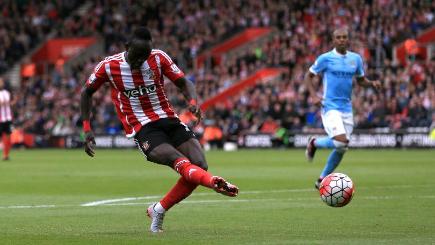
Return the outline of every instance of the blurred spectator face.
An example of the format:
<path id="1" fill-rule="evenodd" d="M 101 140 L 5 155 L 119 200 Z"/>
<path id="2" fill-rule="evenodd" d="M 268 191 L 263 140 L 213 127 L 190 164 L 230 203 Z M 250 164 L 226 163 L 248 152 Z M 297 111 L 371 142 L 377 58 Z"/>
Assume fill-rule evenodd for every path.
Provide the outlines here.
<path id="1" fill-rule="evenodd" d="M 151 48 L 152 43 L 150 40 L 146 41 L 147 40 L 138 40 L 136 39 L 127 45 L 127 53 L 128 51 L 127 58 L 126 56 L 127 61 L 133 70 L 135 70 L 140 69 L 140 68 L 145 61 L 149 56 L 151 52 L 152 46 Z"/>
<path id="2" fill-rule="evenodd" d="M 337 29 L 333 34 L 333 41 L 334 45 L 339 51 L 343 51 L 347 49 L 349 41 L 348 38 L 348 32 L 346 29 L 342 28 L 343 29 Z"/>

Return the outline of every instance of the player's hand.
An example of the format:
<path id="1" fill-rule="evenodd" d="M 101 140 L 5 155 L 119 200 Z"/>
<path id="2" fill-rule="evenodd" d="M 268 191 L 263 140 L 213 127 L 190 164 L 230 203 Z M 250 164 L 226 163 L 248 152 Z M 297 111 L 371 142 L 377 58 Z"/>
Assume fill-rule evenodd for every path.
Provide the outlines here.
<path id="1" fill-rule="evenodd" d="M 316 106 L 321 107 L 322 105 L 322 98 L 316 95 L 314 96 L 312 96 L 312 103 Z"/>
<path id="2" fill-rule="evenodd" d="M 199 106 L 197 105 L 189 105 L 189 110 L 196 118 L 196 122 L 195 120 L 194 126 L 196 126 L 201 122 L 202 118 L 202 113 Z"/>
<path id="3" fill-rule="evenodd" d="M 90 131 L 85 133 L 85 152 L 91 157 L 93 157 L 95 154 L 94 149 L 96 144 L 94 135 L 92 131 Z"/>
<path id="4" fill-rule="evenodd" d="M 375 80 L 373 81 L 372 81 L 371 85 L 376 91 L 380 91 L 382 87 L 382 85 L 380 81 L 376 80 Z"/>
<path id="5" fill-rule="evenodd" d="M 196 122 L 195 120 L 194 126 L 196 126 L 201 122 L 202 118 L 202 114 L 199 106 L 196 100 L 195 99 L 191 99 L 188 103 L 188 108 L 191 113 L 196 117 Z"/>

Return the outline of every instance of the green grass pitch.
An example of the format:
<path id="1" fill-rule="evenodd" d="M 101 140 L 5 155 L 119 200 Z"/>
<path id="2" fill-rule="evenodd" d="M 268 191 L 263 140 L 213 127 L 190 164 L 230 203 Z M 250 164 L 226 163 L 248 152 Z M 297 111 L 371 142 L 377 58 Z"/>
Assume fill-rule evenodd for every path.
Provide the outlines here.
<path id="1" fill-rule="evenodd" d="M 241 192 L 237 198 L 228 198 L 201 187 L 196 190 L 193 195 L 167 213 L 164 224 L 165 232 L 161 234 L 148 233 L 149 220 L 144 213 L 150 202 L 157 201 L 175 182 L 178 177 L 175 172 L 166 167 L 146 162 L 137 150 L 97 150 L 95 158 L 88 158 L 82 150 L 17 150 L 12 152 L 12 161 L 0 163 L 0 244 L 435 244 L 435 150 L 359 150 L 351 149 L 336 172 L 346 173 L 353 179 L 356 189 L 352 202 L 344 208 L 332 208 L 325 205 L 313 187 L 315 181 L 329 152 L 319 151 L 313 164 L 305 162 L 303 150 L 246 150 L 234 152 L 211 151 L 207 153 L 210 170 L 214 175 L 221 175 L 240 187 Z"/>

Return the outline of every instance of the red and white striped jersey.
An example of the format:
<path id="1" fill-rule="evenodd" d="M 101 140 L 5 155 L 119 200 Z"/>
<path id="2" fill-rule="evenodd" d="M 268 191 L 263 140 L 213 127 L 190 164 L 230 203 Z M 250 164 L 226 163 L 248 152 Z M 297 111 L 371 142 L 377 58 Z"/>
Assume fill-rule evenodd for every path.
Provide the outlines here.
<path id="1" fill-rule="evenodd" d="M 168 100 L 164 90 L 164 81 L 163 74 L 173 82 L 185 75 L 164 51 L 153 49 L 149 57 L 142 65 L 140 71 L 132 72 L 130 65 L 126 61 L 124 52 L 107 57 L 96 66 L 94 71 L 86 82 L 86 86 L 98 89 L 103 83 L 110 82 L 111 90 L 111 97 L 116 109 L 118 116 L 124 127 L 127 137 L 133 137 L 140 129 L 144 125 L 150 122 L 158 120 L 162 118 L 171 118 L 178 117 L 174 111 Z"/>
<path id="2" fill-rule="evenodd" d="M 5 122 L 12 121 L 12 115 L 10 103 L 11 103 L 11 96 L 10 92 L 4 89 L 0 90 L 0 121 L 1 123 Z"/>

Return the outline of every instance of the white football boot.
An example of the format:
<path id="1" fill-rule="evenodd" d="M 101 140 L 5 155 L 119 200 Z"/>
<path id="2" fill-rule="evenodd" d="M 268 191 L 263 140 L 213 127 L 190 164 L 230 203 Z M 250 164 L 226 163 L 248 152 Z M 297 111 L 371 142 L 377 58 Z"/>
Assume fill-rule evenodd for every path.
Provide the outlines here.
<path id="1" fill-rule="evenodd" d="M 152 222 L 151 220 L 150 230 L 151 232 L 156 233 L 163 232 L 163 228 L 162 228 L 164 216 L 165 216 L 165 213 L 160 213 L 154 210 L 154 206 L 158 203 L 153 203 L 148 207 L 147 212 L 147 216 L 151 218 Z"/>

